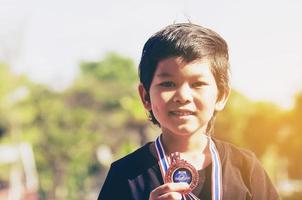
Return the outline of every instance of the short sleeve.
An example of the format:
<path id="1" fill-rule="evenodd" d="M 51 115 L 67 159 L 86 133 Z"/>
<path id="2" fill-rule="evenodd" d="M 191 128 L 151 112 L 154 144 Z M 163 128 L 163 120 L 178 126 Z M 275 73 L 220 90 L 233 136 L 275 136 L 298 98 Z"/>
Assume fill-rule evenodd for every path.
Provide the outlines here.
<path id="1" fill-rule="evenodd" d="M 252 199 L 255 200 L 279 200 L 280 198 L 276 190 L 267 174 L 261 164 L 256 158 L 256 155 L 253 164 L 250 178 Z"/>
<path id="2" fill-rule="evenodd" d="M 105 181 L 98 197 L 98 200 L 103 200 L 122 199 L 131 199 L 129 187 L 127 180 L 123 175 L 119 169 L 113 165 L 110 168 Z"/>

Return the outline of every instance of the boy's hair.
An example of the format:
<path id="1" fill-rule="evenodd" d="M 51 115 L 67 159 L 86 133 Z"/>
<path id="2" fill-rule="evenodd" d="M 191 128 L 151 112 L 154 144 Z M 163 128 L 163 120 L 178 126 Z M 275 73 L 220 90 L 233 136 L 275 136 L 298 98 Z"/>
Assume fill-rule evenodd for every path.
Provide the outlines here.
<path id="1" fill-rule="evenodd" d="M 207 59 L 210 63 L 212 72 L 218 88 L 218 99 L 222 98 L 226 93 L 227 95 L 229 88 L 229 57 L 227 44 L 223 38 L 213 31 L 198 25 L 190 23 L 177 23 L 168 26 L 151 36 L 145 44 L 143 50 L 141 60 L 139 66 L 139 77 L 141 83 L 149 95 L 149 91 L 158 63 L 164 59 L 171 57 L 180 57 L 189 63 L 190 62 L 203 59 Z M 213 131 L 213 124 L 216 113 L 215 112 L 207 127 L 207 134 L 211 134 Z M 149 119 L 155 124 L 160 126 L 159 122 L 155 118 L 151 109 Z"/>

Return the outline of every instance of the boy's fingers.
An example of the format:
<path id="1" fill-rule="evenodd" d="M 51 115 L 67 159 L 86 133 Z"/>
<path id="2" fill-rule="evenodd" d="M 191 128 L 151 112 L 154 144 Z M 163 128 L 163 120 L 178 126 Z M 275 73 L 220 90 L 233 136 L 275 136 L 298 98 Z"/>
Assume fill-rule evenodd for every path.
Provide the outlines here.
<path id="1" fill-rule="evenodd" d="M 172 200 L 170 199 L 177 200 L 181 200 L 182 198 L 182 197 L 181 193 L 177 192 L 170 192 L 165 194 L 164 194 L 160 196 L 159 196 L 157 200 L 169 200 L 167 199 Z"/>
<path id="2" fill-rule="evenodd" d="M 153 191 L 155 195 L 155 196 L 159 196 L 162 195 L 166 193 L 173 192 L 180 192 L 188 189 L 189 185 L 186 183 L 167 183 L 165 184 L 160 186 Z"/>

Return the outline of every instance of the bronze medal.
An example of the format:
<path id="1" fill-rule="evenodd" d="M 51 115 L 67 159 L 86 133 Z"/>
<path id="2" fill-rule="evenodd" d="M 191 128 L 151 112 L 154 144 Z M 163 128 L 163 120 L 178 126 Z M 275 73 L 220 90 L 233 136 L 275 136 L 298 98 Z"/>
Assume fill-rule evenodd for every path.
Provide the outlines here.
<path id="1" fill-rule="evenodd" d="M 169 157 L 171 161 L 171 163 L 165 175 L 165 182 L 172 182 L 176 183 L 180 182 L 184 182 L 189 184 L 189 189 L 183 192 L 183 194 L 186 194 L 192 191 L 198 184 L 199 175 L 197 171 L 191 164 L 184 160 L 180 158 L 180 156 L 179 152 L 178 152 L 171 154 Z"/>

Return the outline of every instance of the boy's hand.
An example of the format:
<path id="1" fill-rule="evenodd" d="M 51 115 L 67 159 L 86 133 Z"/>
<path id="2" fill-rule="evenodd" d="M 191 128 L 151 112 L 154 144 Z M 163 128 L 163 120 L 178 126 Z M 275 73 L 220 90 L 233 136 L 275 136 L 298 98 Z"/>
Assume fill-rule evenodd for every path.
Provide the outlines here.
<path id="1" fill-rule="evenodd" d="M 166 183 L 154 189 L 150 194 L 149 200 L 180 200 L 182 199 L 182 195 L 181 192 L 187 190 L 189 187 L 190 186 L 186 183 Z"/>

